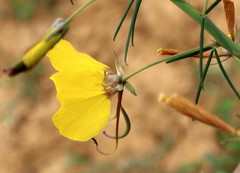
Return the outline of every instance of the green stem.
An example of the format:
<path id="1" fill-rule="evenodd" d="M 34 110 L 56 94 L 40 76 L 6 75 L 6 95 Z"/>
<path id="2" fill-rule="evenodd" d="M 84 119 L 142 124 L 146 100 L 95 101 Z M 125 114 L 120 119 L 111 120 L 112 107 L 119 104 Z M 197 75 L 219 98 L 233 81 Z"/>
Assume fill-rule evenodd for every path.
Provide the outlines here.
<path id="1" fill-rule="evenodd" d="M 85 8 L 91 4 L 95 1 L 97 0 L 91 0 L 89 1 L 80 7 L 75 11 L 65 20 L 66 24 L 70 23 L 71 20 L 80 12 Z"/>
<path id="2" fill-rule="evenodd" d="M 207 8 L 208 2 L 208 0 L 205 0 L 205 1 L 202 13 L 201 25 L 200 34 L 200 51 L 199 55 L 200 53 L 199 62 L 199 67 L 200 81 L 202 79 L 203 71 L 203 52 L 204 36 L 204 32 L 205 16 L 206 16 L 205 12 Z M 200 82 L 200 84 L 204 84 L 201 81 Z M 203 85 L 201 85 L 201 88 L 203 88 Z"/>
<path id="3" fill-rule="evenodd" d="M 204 6 L 202 12 L 202 17 L 206 15 L 205 10 L 206 12 L 209 0 L 205 0 Z"/>
<path id="4" fill-rule="evenodd" d="M 200 53 L 200 48 L 199 48 L 196 50 L 191 52 L 186 56 L 187 55 L 182 55 L 174 58 L 170 60 L 166 61 L 166 63 L 170 63 L 184 59 L 190 57 L 194 56 Z M 205 52 L 212 49 L 214 47 L 209 46 L 205 46 L 207 45 L 203 46 L 203 48 L 202 52 Z M 217 43 L 215 46 L 217 47 Z"/>
<path id="5" fill-rule="evenodd" d="M 122 82 L 126 82 L 128 79 L 142 71 L 143 71 L 153 66 L 163 62 L 169 61 L 173 59 L 179 59 L 177 58 L 181 59 L 187 57 L 193 56 L 199 54 L 199 47 L 198 47 L 191 49 L 177 54 L 163 59 L 157 61 L 149 64 L 137 70 L 130 73 L 123 77 L 122 78 Z M 218 45 L 215 43 L 210 43 L 212 44 L 208 44 L 203 47 L 206 48 L 212 48 Z"/>
<path id="6" fill-rule="evenodd" d="M 111 136 L 106 133 L 106 131 L 103 131 L 103 134 L 108 137 L 112 139 L 117 139 L 115 138 L 121 139 L 125 137 L 129 134 L 131 127 L 131 123 L 129 117 L 126 112 L 124 108 L 121 106 L 121 111 L 124 118 L 126 124 L 126 128 L 125 130 L 121 135 L 117 136 Z"/>
<path id="7" fill-rule="evenodd" d="M 200 79 L 202 79 L 203 71 L 203 52 L 204 36 L 204 28 L 205 18 L 205 14 L 203 14 L 201 22 L 200 37 L 200 50 L 199 65 L 199 69 Z M 201 85 L 201 88 L 203 88 L 203 85 Z M 201 84 L 203 83 L 201 82 L 200 82 Z"/>

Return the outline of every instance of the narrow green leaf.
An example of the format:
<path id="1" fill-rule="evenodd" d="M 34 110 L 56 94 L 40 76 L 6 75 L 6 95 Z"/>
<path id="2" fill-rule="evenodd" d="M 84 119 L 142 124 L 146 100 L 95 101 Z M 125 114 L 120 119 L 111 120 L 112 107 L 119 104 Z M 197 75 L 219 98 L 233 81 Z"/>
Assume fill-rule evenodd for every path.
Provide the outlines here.
<path id="1" fill-rule="evenodd" d="M 133 47 L 134 45 L 134 39 L 135 25 L 138 13 L 142 0 L 137 0 L 136 4 L 132 18 L 131 31 L 132 35 L 131 36 L 132 40 L 131 41 Z"/>
<path id="2" fill-rule="evenodd" d="M 114 42 L 120 29 L 129 11 L 134 1 L 135 0 L 131 0 L 124 14 L 121 19 L 119 24 L 115 32 L 113 39 Z"/>
<path id="3" fill-rule="evenodd" d="M 70 0 L 70 1 L 72 4 L 73 6 L 74 4 L 73 0 Z"/>
<path id="4" fill-rule="evenodd" d="M 135 90 L 131 84 L 127 81 L 126 80 L 125 85 L 126 88 L 129 92 L 130 90 L 130 94 L 131 93 L 135 96 L 137 96 L 137 94 Z"/>
<path id="5" fill-rule="evenodd" d="M 224 47 L 226 49 L 234 55 L 239 59 L 240 59 L 240 46 L 239 46 L 223 33 L 208 17 L 206 17 L 205 22 L 205 30 L 211 34 L 220 46 Z M 201 19 L 202 19 L 201 15 L 199 11 L 184 0 L 170 0 L 181 9 L 188 15 L 193 19 L 199 24 L 201 23 Z"/>
<path id="6" fill-rule="evenodd" d="M 198 85 L 198 89 L 195 99 L 195 104 L 199 104 L 198 103 L 202 89 L 202 87 L 204 83 L 208 70 L 213 56 L 213 50 L 212 50 L 208 58 L 208 60 L 204 69 L 202 77 L 200 80 L 199 87 Z"/>
<path id="7" fill-rule="evenodd" d="M 135 29 L 135 25 L 138 13 L 142 0 L 137 0 L 134 10 L 131 23 L 130 26 L 127 39 L 125 47 L 125 51 L 124 60 L 125 64 L 127 61 L 127 56 L 130 43 L 130 39 L 132 42 L 132 46 L 134 46 L 133 40 Z"/>
<path id="8" fill-rule="evenodd" d="M 215 9 L 215 6 L 217 6 L 219 2 L 223 1 L 221 0 L 216 0 L 205 12 L 206 16 L 214 7 Z"/>
<path id="9" fill-rule="evenodd" d="M 232 89 L 238 98 L 239 99 L 240 99 L 240 95 L 234 86 L 227 74 L 222 64 L 218 54 L 217 50 L 215 50 L 215 53 L 218 64 L 225 78 Z"/>

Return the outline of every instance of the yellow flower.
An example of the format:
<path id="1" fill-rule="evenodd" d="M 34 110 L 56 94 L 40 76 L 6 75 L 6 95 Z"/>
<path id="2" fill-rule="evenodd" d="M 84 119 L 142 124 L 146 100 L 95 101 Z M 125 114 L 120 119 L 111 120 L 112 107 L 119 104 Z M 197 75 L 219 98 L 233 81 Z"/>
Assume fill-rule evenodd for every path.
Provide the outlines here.
<path id="1" fill-rule="evenodd" d="M 109 120 L 111 103 L 110 98 L 114 91 L 114 88 L 119 84 L 121 79 L 120 76 L 112 74 L 109 67 L 95 60 L 86 54 L 77 52 L 70 43 L 62 39 L 54 48 L 47 53 L 53 66 L 58 72 L 52 75 L 51 78 L 55 84 L 57 92 L 57 97 L 62 107 L 57 111 L 53 117 L 53 121 L 55 125 L 59 130 L 62 135 L 73 140 L 82 141 L 86 141 L 94 137 L 102 130 Z"/>

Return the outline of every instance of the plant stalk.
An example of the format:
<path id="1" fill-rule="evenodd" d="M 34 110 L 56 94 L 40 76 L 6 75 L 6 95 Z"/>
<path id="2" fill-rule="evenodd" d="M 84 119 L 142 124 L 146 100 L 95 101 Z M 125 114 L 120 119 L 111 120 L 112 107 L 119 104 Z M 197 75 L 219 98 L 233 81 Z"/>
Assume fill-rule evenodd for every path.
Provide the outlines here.
<path id="1" fill-rule="evenodd" d="M 153 66 L 163 62 L 169 61 L 175 59 L 181 58 L 185 58 L 191 56 L 193 56 L 199 54 L 199 49 L 201 48 L 197 47 L 196 48 L 190 49 L 188 50 L 177 54 L 163 59 L 157 61 L 149 64 L 137 70 L 130 73 L 123 77 L 122 78 L 122 82 L 126 82 L 128 79 L 142 71 L 143 71 Z M 210 44 L 204 45 L 204 48 L 212 48 L 218 46 L 215 42 Z M 192 53 L 195 52 L 194 54 Z"/>

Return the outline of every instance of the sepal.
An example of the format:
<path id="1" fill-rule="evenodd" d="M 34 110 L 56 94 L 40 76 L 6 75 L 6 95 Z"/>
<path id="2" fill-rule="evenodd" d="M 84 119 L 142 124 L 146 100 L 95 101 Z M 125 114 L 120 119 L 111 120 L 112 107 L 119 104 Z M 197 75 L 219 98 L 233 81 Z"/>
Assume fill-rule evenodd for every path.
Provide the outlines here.
<path id="1" fill-rule="evenodd" d="M 130 93 L 131 93 L 135 96 L 137 96 L 136 90 L 134 88 L 128 81 L 126 81 L 124 86 L 125 86 L 128 91 L 130 91 Z"/>

